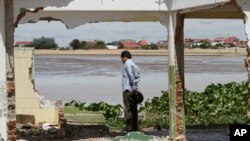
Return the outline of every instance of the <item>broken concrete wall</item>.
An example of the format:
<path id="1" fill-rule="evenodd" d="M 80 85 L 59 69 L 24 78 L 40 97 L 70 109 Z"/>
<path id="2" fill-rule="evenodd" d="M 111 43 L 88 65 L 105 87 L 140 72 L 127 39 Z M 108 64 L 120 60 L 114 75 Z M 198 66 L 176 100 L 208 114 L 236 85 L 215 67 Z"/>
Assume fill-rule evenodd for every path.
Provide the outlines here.
<path id="1" fill-rule="evenodd" d="M 236 0 L 237 4 L 239 5 L 241 9 L 244 13 L 246 15 L 245 20 L 245 30 L 248 40 L 248 45 L 250 48 L 250 18 L 249 20 L 250 16 L 250 1 L 248 0 Z"/>
<path id="2" fill-rule="evenodd" d="M 249 49 L 250 45 L 250 18 L 249 20 L 250 16 L 250 1 L 248 0 L 238 0 L 236 1 L 240 8 L 244 13 L 246 17 L 245 18 L 245 31 L 247 36 L 248 42 L 248 54 L 245 60 L 246 67 L 248 72 L 248 109 L 247 114 L 248 120 L 248 124 L 250 124 L 250 47 Z"/>
<path id="3" fill-rule="evenodd" d="M 33 82 L 34 84 L 34 50 L 31 48 L 15 48 L 15 72 L 16 94 L 16 107 L 17 121 L 20 122 L 28 122 L 37 124 L 43 122 L 50 122 L 54 123 L 59 124 L 59 115 L 58 117 L 59 112 L 59 108 L 58 106 L 54 104 L 48 105 L 44 105 L 43 101 L 44 101 L 43 97 L 36 91 Z"/>

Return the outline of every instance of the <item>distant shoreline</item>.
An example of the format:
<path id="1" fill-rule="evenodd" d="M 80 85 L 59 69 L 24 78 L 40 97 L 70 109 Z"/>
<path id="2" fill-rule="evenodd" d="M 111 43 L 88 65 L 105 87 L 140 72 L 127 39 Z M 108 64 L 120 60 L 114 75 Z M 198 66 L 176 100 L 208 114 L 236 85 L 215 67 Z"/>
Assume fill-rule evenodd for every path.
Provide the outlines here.
<path id="1" fill-rule="evenodd" d="M 236 53 L 235 48 L 229 48 L 227 49 L 185 49 L 184 51 L 185 56 L 243 56 L 247 55 L 246 48 L 238 48 Z M 92 50 L 35 50 L 35 54 L 38 55 L 105 55 L 109 56 L 114 55 L 121 55 L 119 54 L 123 51 L 122 49 L 118 50 L 107 50 L 109 49 L 94 50 L 90 49 Z M 168 55 L 168 51 L 166 50 L 129 50 L 133 55 L 138 56 L 166 56 Z"/>

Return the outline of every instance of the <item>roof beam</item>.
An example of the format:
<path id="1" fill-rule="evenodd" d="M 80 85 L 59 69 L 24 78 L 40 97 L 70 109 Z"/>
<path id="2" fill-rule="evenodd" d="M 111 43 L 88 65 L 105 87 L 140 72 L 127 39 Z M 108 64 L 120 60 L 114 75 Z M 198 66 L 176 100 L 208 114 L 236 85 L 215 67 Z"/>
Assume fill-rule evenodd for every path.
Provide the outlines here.
<path id="1" fill-rule="evenodd" d="M 187 18 L 208 19 L 244 19 L 245 15 L 243 13 L 235 12 L 191 12 L 193 13 L 188 13 L 184 14 L 184 17 Z"/>

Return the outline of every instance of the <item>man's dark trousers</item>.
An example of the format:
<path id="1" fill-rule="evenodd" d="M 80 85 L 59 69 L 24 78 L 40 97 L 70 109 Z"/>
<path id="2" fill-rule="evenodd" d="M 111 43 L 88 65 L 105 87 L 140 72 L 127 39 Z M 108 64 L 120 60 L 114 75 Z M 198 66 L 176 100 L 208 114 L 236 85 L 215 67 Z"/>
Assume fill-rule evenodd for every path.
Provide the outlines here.
<path id="1" fill-rule="evenodd" d="M 127 90 L 123 92 L 123 98 L 124 104 L 125 108 L 124 106 L 124 111 L 126 126 L 126 130 L 129 131 L 137 131 L 138 129 L 138 117 L 137 104 L 135 100 L 135 95 L 131 92 Z"/>

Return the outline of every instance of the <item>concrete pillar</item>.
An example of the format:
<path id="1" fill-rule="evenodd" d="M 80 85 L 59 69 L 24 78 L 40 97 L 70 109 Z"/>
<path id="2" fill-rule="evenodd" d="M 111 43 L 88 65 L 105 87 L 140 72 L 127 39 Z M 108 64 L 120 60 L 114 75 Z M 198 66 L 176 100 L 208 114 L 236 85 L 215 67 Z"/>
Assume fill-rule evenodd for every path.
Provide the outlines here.
<path id="1" fill-rule="evenodd" d="M 176 97 L 177 119 L 177 133 L 178 135 L 182 135 L 185 134 L 185 121 L 184 102 L 185 98 L 184 93 L 185 84 L 184 69 L 184 16 L 181 14 L 177 14 L 176 24 L 175 37 L 175 42 L 177 61 L 176 82 Z"/>
<path id="2" fill-rule="evenodd" d="M 250 19 L 249 21 L 250 15 L 250 1 L 248 0 L 238 0 L 236 1 L 239 7 L 245 15 L 245 30 L 247 37 L 248 41 L 247 56 L 245 60 L 246 67 L 248 72 L 248 112 L 247 110 L 248 123 L 250 126 Z"/>
<path id="3" fill-rule="evenodd" d="M 249 64 L 250 64 L 250 40 L 249 42 L 250 38 L 250 21 L 248 20 L 247 21 L 245 27 L 246 25 L 246 29 L 245 29 L 247 34 L 248 42 L 248 48 L 247 50 L 248 54 L 245 60 L 246 63 Z M 250 126 L 250 65 L 247 65 L 248 75 L 248 112 L 247 110 L 248 123 Z M 248 15 L 246 18 L 247 20 L 248 18 L 249 20 L 250 15 L 250 11 L 249 10 Z"/>
<path id="4" fill-rule="evenodd" d="M 170 140 L 177 140 L 184 141 L 186 140 L 185 135 L 185 126 L 184 105 L 184 101 L 183 97 L 184 91 L 184 18 L 182 15 L 178 14 L 177 15 L 177 11 L 173 11 L 169 13 L 168 22 L 168 43 L 169 75 L 169 106 L 170 110 L 169 114 L 169 132 Z"/>
<path id="5" fill-rule="evenodd" d="M 250 36 L 250 21 L 249 19 L 250 15 L 250 11 L 248 11 L 246 15 L 245 30 L 247 35 L 248 41 L 247 56 L 245 60 L 246 66 L 248 73 L 248 112 L 247 110 L 248 123 L 250 126 L 250 40 L 249 42 Z"/>
<path id="6" fill-rule="evenodd" d="M 8 133 L 7 135 L 8 141 L 15 141 L 16 139 L 16 122 L 15 103 L 15 96 L 14 69 L 14 46 L 13 48 L 14 40 L 14 7 L 14 1 L 12 0 L 4 0 L 4 8 L 5 12 L 4 17 L 5 17 L 4 21 L 5 25 L 5 37 L 6 57 L 6 77 L 7 85 L 6 89 L 7 93 L 7 119 L 7 127 Z"/>
<path id="7" fill-rule="evenodd" d="M 175 67 L 176 60 L 175 41 L 175 30 L 176 20 L 175 22 L 176 16 L 176 12 L 171 12 L 169 13 L 168 22 L 168 56 L 169 74 L 169 105 L 170 111 L 169 125 L 170 127 L 169 132 L 170 138 L 174 138 L 177 136 L 176 119 L 176 114 L 177 116 L 176 109 L 176 80 L 175 76 L 176 72 L 176 65 Z"/>
<path id="8" fill-rule="evenodd" d="M 7 101 L 6 86 L 6 64 L 5 59 L 6 55 L 5 44 L 5 26 L 4 17 L 5 13 L 4 8 L 4 0 L 0 0 L 0 128 L 0 140 L 2 139 L 5 141 L 7 140 Z"/>

